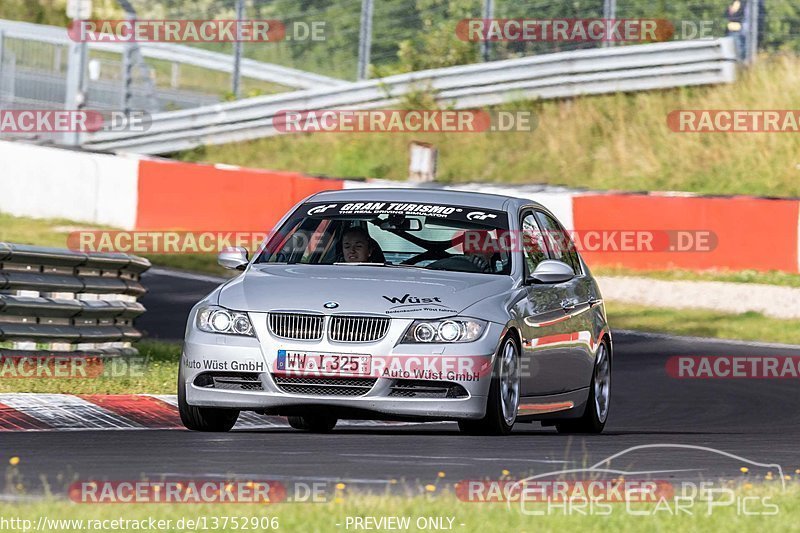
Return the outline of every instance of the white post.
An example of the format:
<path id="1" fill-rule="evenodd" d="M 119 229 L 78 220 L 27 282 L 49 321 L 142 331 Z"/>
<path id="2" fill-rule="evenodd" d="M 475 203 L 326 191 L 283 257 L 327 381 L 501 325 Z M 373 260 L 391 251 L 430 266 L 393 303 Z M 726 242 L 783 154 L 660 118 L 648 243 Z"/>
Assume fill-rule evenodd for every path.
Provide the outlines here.
<path id="1" fill-rule="evenodd" d="M 368 67 L 370 62 L 371 48 L 372 25 L 373 11 L 373 0 L 362 0 L 362 5 L 360 23 L 359 46 L 358 65 L 357 80 L 365 80 L 368 76 Z"/>
<path id="2" fill-rule="evenodd" d="M 236 99 L 240 99 L 241 87 L 241 70 L 242 44 L 241 22 L 244 17 L 244 0 L 237 0 L 236 6 L 237 32 L 236 39 L 234 43 L 234 57 L 232 77 L 232 93 Z"/>

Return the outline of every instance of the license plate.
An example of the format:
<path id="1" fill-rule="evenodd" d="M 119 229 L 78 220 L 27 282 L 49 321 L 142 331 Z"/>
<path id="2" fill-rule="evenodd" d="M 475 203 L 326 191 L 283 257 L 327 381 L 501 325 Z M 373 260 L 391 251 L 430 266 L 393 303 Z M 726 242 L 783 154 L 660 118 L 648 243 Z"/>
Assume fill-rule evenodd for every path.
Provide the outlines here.
<path id="1" fill-rule="evenodd" d="M 370 355 L 348 354 L 341 354 L 310 352 L 305 352 L 286 350 L 278 350 L 275 370 L 278 372 L 314 375 L 369 375 L 371 371 L 371 359 Z"/>

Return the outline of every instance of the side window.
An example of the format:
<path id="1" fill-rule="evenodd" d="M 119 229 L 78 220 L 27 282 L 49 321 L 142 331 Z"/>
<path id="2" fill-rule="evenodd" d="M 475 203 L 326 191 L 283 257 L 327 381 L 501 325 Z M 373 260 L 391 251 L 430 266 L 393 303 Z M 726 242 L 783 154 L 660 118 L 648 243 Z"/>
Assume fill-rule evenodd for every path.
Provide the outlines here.
<path id="1" fill-rule="evenodd" d="M 548 248 L 550 250 L 552 258 L 563 262 L 571 266 L 576 275 L 582 275 L 579 257 L 575 247 L 568 234 L 554 218 L 542 212 L 536 211 L 536 217 L 539 222 L 546 237 Z"/>
<path id="2" fill-rule="evenodd" d="M 546 249 L 543 235 L 532 213 L 528 212 L 523 217 L 521 226 L 522 234 L 523 253 L 527 267 L 527 274 L 532 273 L 540 262 L 547 259 Z"/>

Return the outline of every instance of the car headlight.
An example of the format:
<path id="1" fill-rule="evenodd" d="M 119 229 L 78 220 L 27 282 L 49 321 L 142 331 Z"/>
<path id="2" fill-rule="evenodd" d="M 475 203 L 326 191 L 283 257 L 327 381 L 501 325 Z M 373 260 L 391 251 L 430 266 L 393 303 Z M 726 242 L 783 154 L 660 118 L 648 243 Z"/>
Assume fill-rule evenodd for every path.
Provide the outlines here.
<path id="1" fill-rule="evenodd" d="M 214 333 L 249 336 L 255 336 L 252 325 L 246 313 L 233 311 L 217 306 L 208 306 L 200 309 L 197 315 L 197 327 L 202 331 Z"/>
<path id="2" fill-rule="evenodd" d="M 400 343 L 456 343 L 471 342 L 481 338 L 487 322 L 475 319 L 445 319 L 443 320 L 415 320 L 407 330 Z"/>

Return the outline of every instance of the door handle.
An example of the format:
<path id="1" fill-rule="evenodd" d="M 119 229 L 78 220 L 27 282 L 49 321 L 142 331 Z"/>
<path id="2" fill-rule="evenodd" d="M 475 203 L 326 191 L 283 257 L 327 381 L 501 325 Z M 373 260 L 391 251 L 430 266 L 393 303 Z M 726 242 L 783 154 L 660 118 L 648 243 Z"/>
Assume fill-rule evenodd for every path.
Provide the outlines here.
<path id="1" fill-rule="evenodd" d="M 597 298 L 593 296 L 588 299 L 587 304 L 588 302 L 589 307 L 592 307 L 598 304 L 602 303 L 603 300 L 601 298 Z"/>
<path id="2" fill-rule="evenodd" d="M 562 301 L 561 304 L 562 309 L 566 312 L 569 312 L 574 310 L 577 306 L 576 302 L 570 301 Z"/>

